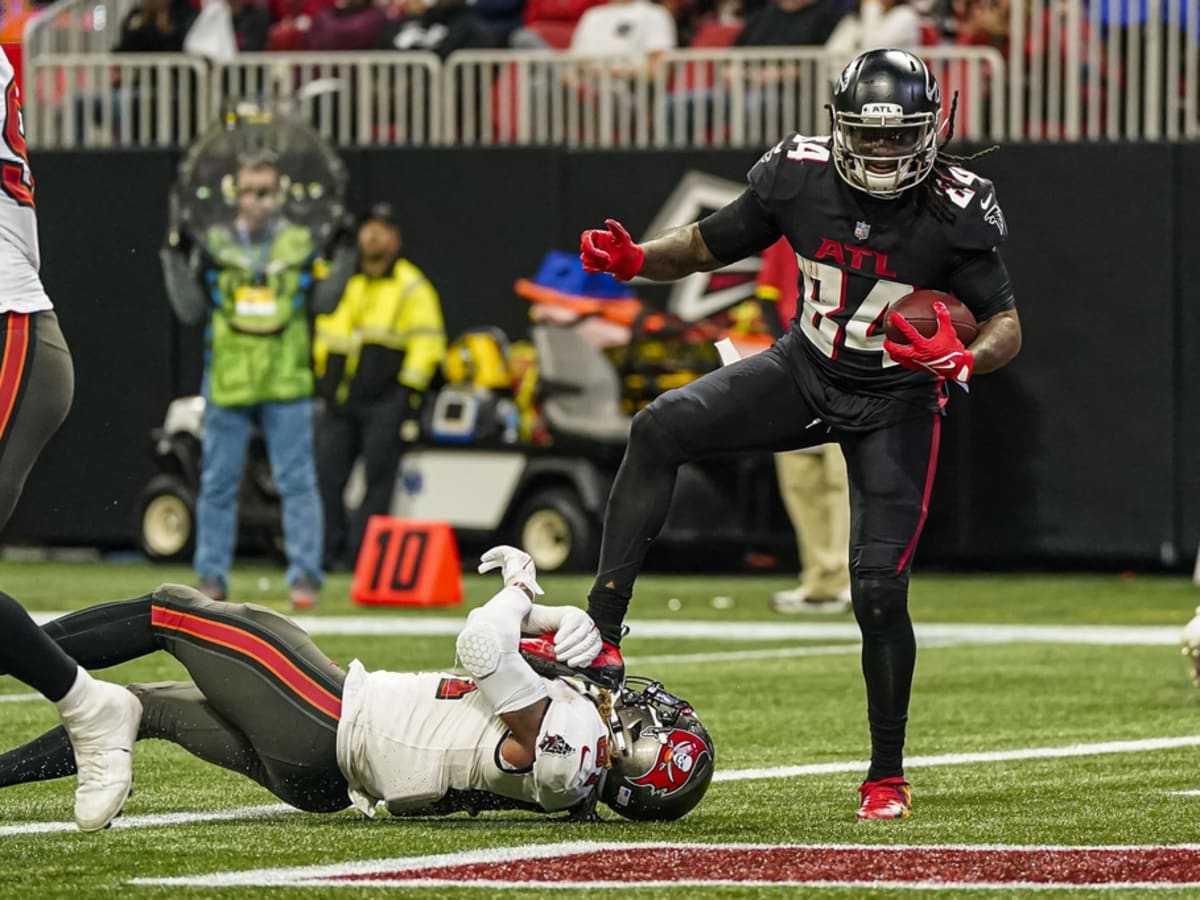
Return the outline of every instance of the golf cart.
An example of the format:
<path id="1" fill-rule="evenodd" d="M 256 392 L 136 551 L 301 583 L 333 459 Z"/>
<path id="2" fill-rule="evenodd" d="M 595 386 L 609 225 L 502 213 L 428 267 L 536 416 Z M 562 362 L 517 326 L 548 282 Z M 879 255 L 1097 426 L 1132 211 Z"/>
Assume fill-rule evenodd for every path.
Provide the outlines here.
<path id="1" fill-rule="evenodd" d="M 495 543 L 511 543 L 526 548 L 541 571 L 590 571 L 596 565 L 604 507 L 625 447 L 631 417 L 622 410 L 620 376 L 606 357 L 569 326 L 533 325 L 529 336 L 537 352 L 540 427 L 546 439 L 528 441 L 512 426 L 513 402 L 489 389 L 450 383 L 431 393 L 420 437 L 404 455 L 390 512 L 395 516 L 450 522 L 466 555 Z M 657 557 L 669 552 L 675 565 L 686 551 L 687 564 L 736 565 L 755 552 L 766 562 L 795 560 L 794 538 L 776 488 L 771 454 L 743 454 L 685 465 L 680 471 L 668 520 L 655 547 Z M 154 431 L 151 444 L 160 472 L 147 486 L 138 505 L 138 544 L 152 560 L 186 558 L 193 542 L 203 398 L 187 397 L 171 402 L 163 427 Z M 253 441 L 239 502 L 239 545 L 276 552 L 280 544 L 278 500 L 261 440 Z M 361 477 L 352 477 L 347 489 L 348 506 L 362 497 Z"/>

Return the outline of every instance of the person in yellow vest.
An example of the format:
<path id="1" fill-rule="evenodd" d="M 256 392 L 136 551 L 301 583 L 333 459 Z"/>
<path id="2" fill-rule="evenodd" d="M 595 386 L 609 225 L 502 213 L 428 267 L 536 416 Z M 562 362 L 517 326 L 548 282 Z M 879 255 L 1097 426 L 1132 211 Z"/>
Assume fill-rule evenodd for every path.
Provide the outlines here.
<path id="1" fill-rule="evenodd" d="M 324 564 L 328 570 L 344 569 L 353 565 L 369 516 L 389 512 L 403 449 L 402 426 L 419 411 L 422 396 L 446 354 L 446 336 L 438 293 L 419 268 L 402 256 L 402 233 L 391 204 L 378 203 L 364 216 L 358 232 L 359 272 L 350 279 L 335 311 L 315 319 L 314 364 L 320 405 L 316 427 L 317 469 L 325 521 Z M 353 464 L 361 456 L 365 471 L 365 496 L 353 515 L 344 506 L 343 497 Z"/>
<path id="2" fill-rule="evenodd" d="M 201 591 L 215 600 L 228 599 L 228 573 L 235 549 L 238 493 L 252 427 L 260 426 L 280 496 L 291 604 L 296 610 L 313 608 L 324 577 L 321 568 L 322 526 L 313 447 L 313 379 L 310 344 L 310 313 L 333 309 L 354 266 L 354 251 L 339 253 L 331 270 L 320 257 L 311 229 L 287 220 L 282 210 L 284 196 L 277 164 L 270 154 L 243 157 L 236 171 L 237 214 L 231 224 L 210 227 L 189 257 L 185 236 L 175 232 L 160 254 L 169 300 L 182 321 L 192 324 L 210 316 L 203 392 L 206 396 L 194 566 Z"/>

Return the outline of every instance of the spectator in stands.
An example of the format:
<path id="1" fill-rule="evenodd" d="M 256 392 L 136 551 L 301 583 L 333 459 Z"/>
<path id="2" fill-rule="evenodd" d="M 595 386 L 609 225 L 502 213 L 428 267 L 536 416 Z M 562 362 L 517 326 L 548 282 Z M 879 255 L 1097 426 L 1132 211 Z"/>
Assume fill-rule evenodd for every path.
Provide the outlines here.
<path id="1" fill-rule="evenodd" d="M 186 0 L 141 0 L 140 4 L 128 13 L 121 25 L 119 40 L 113 52 L 153 53 L 182 52 L 184 38 L 196 15 L 196 9 Z"/>
<path id="2" fill-rule="evenodd" d="M 765 7 L 747 17 L 745 25 L 735 41 L 735 46 L 744 47 L 783 46 L 820 46 L 826 43 L 846 10 L 840 0 L 772 0 Z"/>
<path id="3" fill-rule="evenodd" d="M 525 4 L 525 0 L 475 0 L 470 5 L 479 18 L 495 32 L 499 46 L 507 46 L 512 33 L 522 25 Z"/>
<path id="4" fill-rule="evenodd" d="M 229 4 L 237 48 L 239 52 L 258 52 L 266 49 L 270 22 L 267 12 L 253 0 L 229 0 Z"/>
<path id="5" fill-rule="evenodd" d="M 920 46 L 922 41 L 922 20 L 917 11 L 905 0 L 861 0 L 858 9 L 842 18 L 825 44 L 830 56 L 831 65 L 839 71 L 861 52 L 873 49 L 895 48 L 911 50 Z"/>
<path id="6" fill-rule="evenodd" d="M 313 19 L 323 11 L 333 5 L 333 0 L 267 0 L 267 12 L 272 23 L 269 29 L 267 50 L 299 50 L 301 40 L 311 28 Z"/>
<path id="7" fill-rule="evenodd" d="M 373 205 L 358 230 L 359 270 L 349 281 L 335 311 L 316 318 L 313 351 L 319 401 L 316 422 L 316 461 L 325 522 L 324 565 L 328 571 L 349 568 L 355 560 L 369 517 L 389 513 L 404 445 L 402 428 L 419 413 L 422 396 L 446 353 L 446 338 L 438 293 L 419 268 L 403 256 L 402 231 L 390 203 Z M 349 518 L 342 499 L 354 462 L 361 456 L 365 467 L 366 494 L 354 515 Z"/>
<path id="8" fill-rule="evenodd" d="M 1009 0 L 954 0 L 953 6 L 955 13 L 957 37 L 955 42 L 960 45 L 983 46 L 995 47 L 1003 54 L 1007 54 L 1009 45 L 1011 19 L 1010 4 Z"/>
<path id="9" fill-rule="evenodd" d="M 469 49 L 491 49 L 505 46 L 503 34 L 481 18 L 467 0 L 407 0 L 406 13 L 402 18 L 389 21 L 377 36 L 374 49 L 387 50 L 417 50 L 434 52 L 443 59 L 456 50 Z"/>
<path id="10" fill-rule="evenodd" d="M 584 12 L 573 32 L 569 50 L 576 56 L 608 56 L 621 58 L 622 63 L 609 70 L 619 77 L 652 76 L 659 61 L 665 52 L 677 46 L 675 22 L 666 8 L 649 0 L 612 0 L 605 4 L 591 7 Z"/>
<path id="11" fill-rule="evenodd" d="M 317 280 L 326 267 L 318 259 L 312 231 L 284 217 L 280 172 L 274 159 L 265 154 L 242 158 L 235 173 L 237 213 L 229 224 L 211 227 L 191 249 L 189 236 L 175 225 L 161 257 L 169 301 L 182 322 L 193 324 L 209 318 L 200 484 L 196 515 L 196 546 L 194 562 L 200 590 L 213 599 L 226 600 L 237 531 L 237 501 L 252 427 L 261 427 L 280 497 L 292 608 L 311 609 L 321 585 L 322 522 L 313 451 L 313 385 L 309 313 L 333 310 L 356 260 L 352 252 L 338 254 L 332 274 Z"/>
<path id="12" fill-rule="evenodd" d="M 142 0 L 126 16 L 121 25 L 119 40 L 113 50 L 118 53 L 162 53 L 183 52 L 185 38 L 197 15 L 196 9 L 186 0 Z M 128 110 L 130 118 L 129 126 L 133 133 L 144 138 L 174 138 L 173 122 L 164 122 L 152 114 L 147 121 L 143 120 L 143 110 L 156 108 L 156 99 L 160 86 L 159 73 L 155 71 L 134 71 L 128 79 L 123 81 L 119 71 L 114 69 L 112 77 L 113 90 L 111 116 L 113 131 L 122 129 L 123 114 Z M 98 96 L 80 96 L 77 107 L 77 126 L 82 137 L 89 108 L 94 128 L 103 123 L 103 99 Z M 171 93 L 170 109 L 177 109 L 181 85 L 164 77 L 162 89 Z M 139 102 L 148 93 L 150 103 Z M 159 129 L 166 130 L 166 135 L 159 135 Z"/>
<path id="13" fill-rule="evenodd" d="M 668 110 L 668 122 L 673 138 L 689 137 L 702 142 L 706 136 L 695 131 L 699 113 L 704 112 L 702 122 L 711 123 L 717 120 L 728 123 L 731 94 L 736 90 L 744 90 L 746 115 L 750 119 L 774 119 L 782 107 L 781 89 L 786 79 L 796 77 L 794 72 L 777 65 L 752 64 L 743 69 L 730 66 L 720 72 L 721 88 L 692 90 L 671 97 Z M 841 0 L 772 0 L 767 5 L 749 16 L 733 44 L 737 47 L 773 47 L 824 46 L 845 13 Z M 782 120 L 787 123 L 794 112 L 782 111 Z"/>
<path id="14" fill-rule="evenodd" d="M 374 48 L 381 32 L 387 24 L 386 13 L 370 0 L 336 0 L 332 6 L 324 8 L 313 17 L 312 26 L 302 34 L 299 40 L 299 49 L 315 51 L 344 51 L 367 50 Z"/>
<path id="15" fill-rule="evenodd" d="M 508 40 L 511 47 L 522 49 L 568 49 L 575 26 L 588 8 L 604 2 L 606 0 L 527 0 L 524 13 L 524 25 L 513 32 Z"/>
<path id="16" fill-rule="evenodd" d="M 717 0 L 661 0 L 664 7 L 670 12 L 675 23 L 678 45 L 682 47 L 692 46 L 692 42 L 701 23 L 714 19 L 717 15 Z"/>

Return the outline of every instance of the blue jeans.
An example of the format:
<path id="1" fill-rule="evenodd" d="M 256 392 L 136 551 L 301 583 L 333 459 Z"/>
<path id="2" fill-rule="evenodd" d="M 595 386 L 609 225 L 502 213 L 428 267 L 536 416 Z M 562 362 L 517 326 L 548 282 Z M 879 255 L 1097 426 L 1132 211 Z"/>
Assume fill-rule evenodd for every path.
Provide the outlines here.
<path id="1" fill-rule="evenodd" d="M 281 496 L 283 532 L 288 563 L 286 579 L 289 586 L 305 580 L 319 587 L 322 583 L 321 558 L 323 539 L 323 519 L 316 479 L 313 449 L 313 405 L 310 398 L 291 402 L 269 402 L 243 407 L 221 407 L 210 402 L 206 405 L 202 443 L 202 470 L 197 512 L 197 539 L 193 565 L 199 579 L 213 581 L 225 589 L 237 539 L 237 500 L 244 467 L 245 453 L 253 424 L 260 424 L 266 444 L 271 470 Z"/>

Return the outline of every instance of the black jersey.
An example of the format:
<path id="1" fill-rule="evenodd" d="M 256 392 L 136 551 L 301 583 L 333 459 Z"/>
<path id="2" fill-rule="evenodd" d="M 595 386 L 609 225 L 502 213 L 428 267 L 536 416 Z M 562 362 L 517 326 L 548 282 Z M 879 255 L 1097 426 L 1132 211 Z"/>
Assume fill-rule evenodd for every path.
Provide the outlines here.
<path id="1" fill-rule="evenodd" d="M 981 322 L 1014 305 L 1010 283 L 997 249 L 1007 235 L 1007 226 L 990 181 L 962 168 L 950 168 L 953 183 L 931 183 L 954 212 L 953 222 L 939 220 L 919 196 L 925 184 L 891 200 L 878 199 L 849 186 L 835 171 L 827 138 L 790 135 L 765 154 L 748 174 L 749 188 L 736 202 L 700 222 L 701 234 L 713 255 L 727 263 L 768 247 L 783 234 L 797 255 L 800 270 L 798 311 L 783 344 L 802 389 L 829 424 L 855 429 L 873 428 L 937 407 L 936 377 L 900 367 L 883 349 L 885 316 L 891 304 L 917 288 L 941 290 L 960 298 Z"/>

